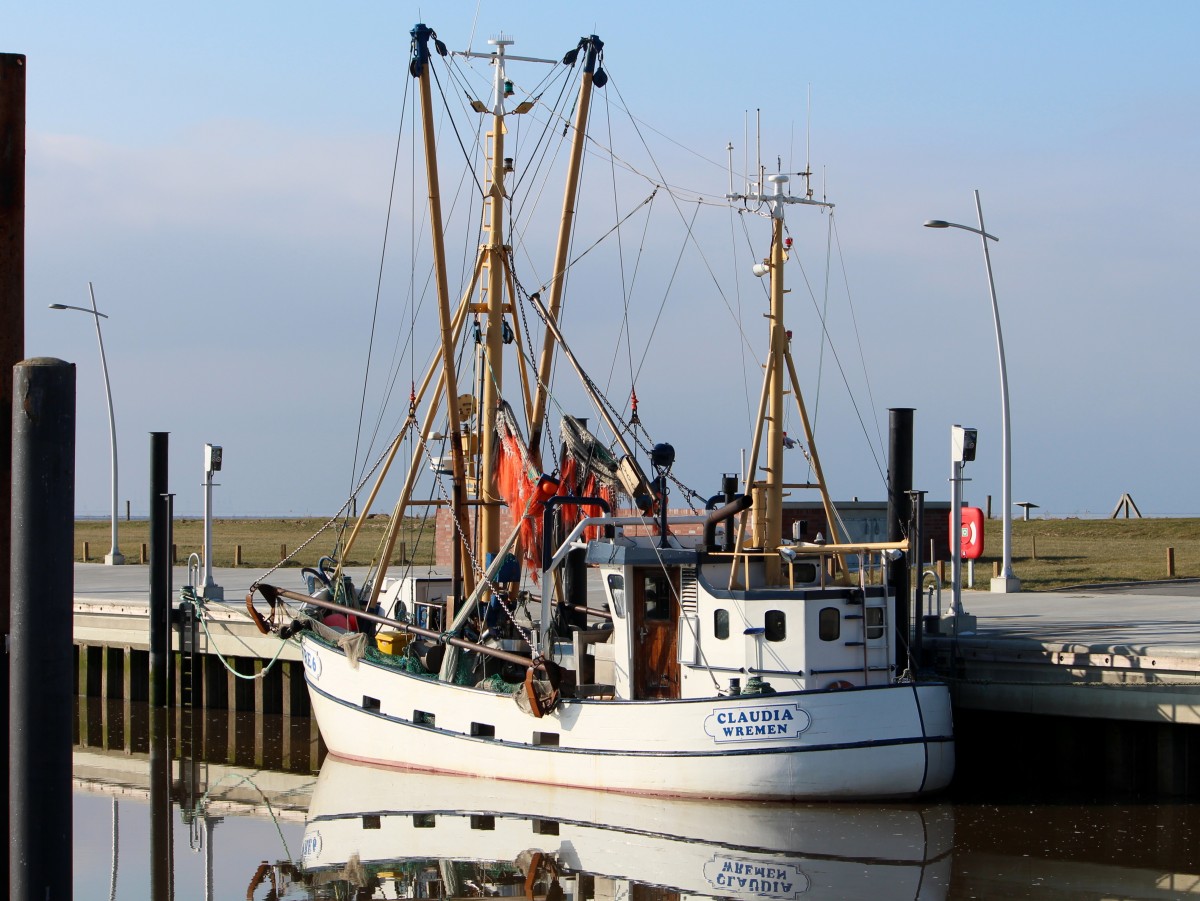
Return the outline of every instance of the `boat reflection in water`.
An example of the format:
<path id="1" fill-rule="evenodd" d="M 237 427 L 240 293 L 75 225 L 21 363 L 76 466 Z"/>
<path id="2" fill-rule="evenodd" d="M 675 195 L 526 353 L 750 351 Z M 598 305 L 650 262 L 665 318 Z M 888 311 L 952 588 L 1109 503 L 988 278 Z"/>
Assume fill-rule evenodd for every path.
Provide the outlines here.
<path id="1" fill-rule="evenodd" d="M 649 798 L 578 789 L 379 769 L 330 757 L 324 763 L 312 800 L 303 846 L 305 881 L 315 885 L 342 884 L 369 898 L 503 896 L 550 898 L 671 898 L 681 894 L 726 898 L 945 898 L 950 878 L 954 829 L 950 805 L 784 805 Z"/>

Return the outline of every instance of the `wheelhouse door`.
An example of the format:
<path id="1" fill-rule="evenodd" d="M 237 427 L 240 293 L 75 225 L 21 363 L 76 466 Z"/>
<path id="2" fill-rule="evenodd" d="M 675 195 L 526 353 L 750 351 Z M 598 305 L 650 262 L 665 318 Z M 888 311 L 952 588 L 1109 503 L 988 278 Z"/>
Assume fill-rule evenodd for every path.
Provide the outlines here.
<path id="1" fill-rule="evenodd" d="M 667 699 L 680 697 L 680 672 L 676 647 L 680 609 L 679 604 L 680 576 L 678 568 L 636 567 L 633 572 L 634 589 L 631 607 L 631 626 L 633 630 L 634 662 L 633 682 L 635 699 Z"/>

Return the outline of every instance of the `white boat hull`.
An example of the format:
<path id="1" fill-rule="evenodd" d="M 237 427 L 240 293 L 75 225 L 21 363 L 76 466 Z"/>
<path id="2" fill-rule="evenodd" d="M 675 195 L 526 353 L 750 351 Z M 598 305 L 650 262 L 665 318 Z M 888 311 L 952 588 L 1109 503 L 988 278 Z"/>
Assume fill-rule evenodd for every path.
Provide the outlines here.
<path id="1" fill-rule="evenodd" d="M 871 898 L 943 898 L 949 881 L 954 825 L 949 807 L 816 805 L 775 805 L 638 798 L 593 791 L 378 770 L 331 759 L 324 766 L 313 795 L 303 847 L 303 866 L 311 873 L 342 873 L 351 859 L 363 867 L 397 870 L 395 860 L 514 861 L 533 848 L 554 857 L 558 867 L 577 873 L 667 887 L 703 897 L 789 898 L 804 897 Z"/>
<path id="2" fill-rule="evenodd" d="M 418 677 L 364 660 L 353 668 L 344 653 L 306 635 L 302 643 L 313 711 L 330 752 L 344 758 L 395 767 L 660 796 L 769 800 L 883 798 L 909 797 L 945 788 L 953 774 L 954 753 L 949 695 L 945 685 L 934 683 L 665 701 L 563 700 L 551 714 L 539 719 L 521 710 L 510 696 Z"/>

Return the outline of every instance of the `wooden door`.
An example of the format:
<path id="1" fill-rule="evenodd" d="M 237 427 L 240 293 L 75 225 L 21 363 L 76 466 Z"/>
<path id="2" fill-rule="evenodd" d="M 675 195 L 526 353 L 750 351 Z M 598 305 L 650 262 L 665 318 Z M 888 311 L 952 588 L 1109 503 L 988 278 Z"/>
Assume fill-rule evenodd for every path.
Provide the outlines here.
<path id="1" fill-rule="evenodd" d="M 675 698 L 680 697 L 680 674 L 676 645 L 680 611 L 679 602 L 680 577 L 678 568 L 663 569 L 646 567 L 633 569 L 634 588 L 631 609 L 634 649 L 634 699 Z"/>

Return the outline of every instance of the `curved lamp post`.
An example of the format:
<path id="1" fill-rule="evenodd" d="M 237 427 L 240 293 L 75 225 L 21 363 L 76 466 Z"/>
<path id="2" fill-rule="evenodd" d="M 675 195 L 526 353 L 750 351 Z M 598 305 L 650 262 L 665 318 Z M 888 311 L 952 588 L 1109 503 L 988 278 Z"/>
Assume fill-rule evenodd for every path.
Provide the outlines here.
<path id="1" fill-rule="evenodd" d="M 94 317 L 102 367 L 107 403 L 110 432 L 111 456 L 111 549 L 104 559 L 105 565 L 122 565 L 126 560 L 119 550 L 118 541 L 118 479 L 117 450 L 113 402 L 100 325 L 100 318 L 108 318 L 106 314 L 100 313 L 96 307 L 92 282 L 88 284 L 92 309 L 64 304 L 50 304 L 48 308 L 56 310 L 74 310 L 86 313 Z"/>
<path id="2" fill-rule="evenodd" d="M 997 237 L 989 234 L 985 231 L 980 200 L 979 191 L 975 189 L 974 193 L 979 224 L 978 228 L 940 220 L 929 220 L 924 223 L 925 227 L 936 228 L 957 228 L 979 235 L 981 239 L 989 287 L 995 332 L 1001 388 L 1003 561 L 1000 577 L 991 579 L 991 591 L 999 593 L 1020 591 L 1020 584 L 1012 569 L 1011 441 L 1008 386 L 1004 347 L 988 244 L 988 240 L 999 241 Z M 956 536 L 951 536 L 952 547 L 956 547 Z"/>

